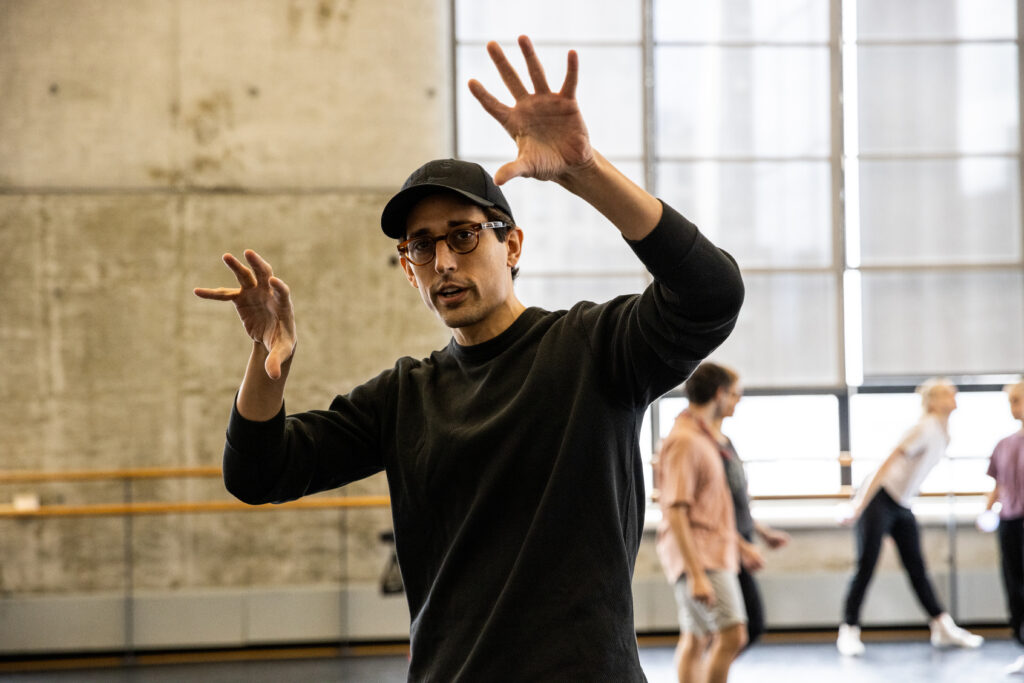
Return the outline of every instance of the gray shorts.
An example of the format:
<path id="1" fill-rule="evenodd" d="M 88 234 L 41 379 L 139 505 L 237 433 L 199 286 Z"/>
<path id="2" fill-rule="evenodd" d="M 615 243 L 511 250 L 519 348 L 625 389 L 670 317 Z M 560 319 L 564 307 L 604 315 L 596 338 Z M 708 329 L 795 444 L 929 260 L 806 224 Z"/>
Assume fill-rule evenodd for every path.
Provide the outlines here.
<path id="1" fill-rule="evenodd" d="M 680 627 L 682 631 L 701 637 L 716 633 L 736 624 L 747 624 L 747 616 L 737 573 L 718 570 L 708 570 L 706 573 L 715 593 L 715 603 L 709 607 L 694 600 L 691 596 L 685 573 L 675 584 L 675 594 L 678 607 Z"/>

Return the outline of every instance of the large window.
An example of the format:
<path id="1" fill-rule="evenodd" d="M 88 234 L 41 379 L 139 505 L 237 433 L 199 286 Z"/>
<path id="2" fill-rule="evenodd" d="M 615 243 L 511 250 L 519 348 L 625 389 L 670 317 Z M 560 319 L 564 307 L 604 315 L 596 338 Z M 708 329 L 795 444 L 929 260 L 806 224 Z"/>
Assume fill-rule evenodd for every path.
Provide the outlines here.
<path id="1" fill-rule="evenodd" d="M 479 107 L 463 84 L 474 76 L 501 98 L 506 92 L 482 48 L 487 40 L 499 38 L 513 62 L 522 64 L 513 38 L 523 32 L 533 37 L 553 85 L 561 80 L 568 48 L 580 53 L 579 99 L 595 145 L 631 177 L 693 219 L 710 238 L 735 256 L 744 273 L 748 296 L 736 330 L 712 358 L 740 371 L 748 394 L 726 426 L 747 464 L 754 494 L 834 493 L 842 483 L 858 484 L 884 458 L 921 409 L 912 386 L 931 375 L 949 376 L 965 390 L 951 424 L 950 458 L 926 481 L 924 490 L 985 489 L 984 458 L 1013 425 L 999 387 L 1024 369 L 1024 223 L 1021 216 L 1020 91 L 1017 3 L 1012 0 L 628 0 L 508 3 L 495 0 L 455 0 L 456 154 L 494 170 L 515 155 L 514 144 Z M 643 288 L 650 279 L 614 231 L 592 209 L 560 188 L 531 181 L 512 181 L 507 192 L 527 236 L 518 291 L 526 303 L 561 309 L 581 299 L 600 300 Z M 653 447 L 685 401 L 675 391 L 653 406 L 643 435 Z"/>

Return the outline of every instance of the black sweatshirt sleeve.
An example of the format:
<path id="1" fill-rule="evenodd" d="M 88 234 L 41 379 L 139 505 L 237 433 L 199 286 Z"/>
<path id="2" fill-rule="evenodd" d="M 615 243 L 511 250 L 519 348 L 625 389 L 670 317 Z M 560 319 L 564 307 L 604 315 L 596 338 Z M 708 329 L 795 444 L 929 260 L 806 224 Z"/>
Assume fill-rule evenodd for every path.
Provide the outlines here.
<path id="1" fill-rule="evenodd" d="M 639 296 L 621 297 L 608 304 L 581 311 L 581 320 L 594 360 L 608 379 L 608 390 L 636 403 L 645 404 L 684 381 L 696 366 L 726 339 L 734 327 L 744 298 L 744 287 L 738 266 L 731 256 L 711 243 L 693 224 L 663 202 L 663 214 L 656 228 L 641 241 L 626 241 L 653 277 L 653 283 Z"/>
<path id="2" fill-rule="evenodd" d="M 738 266 L 732 256 L 714 245 L 688 220 L 664 202 L 662 219 L 653 231 L 641 241 L 626 241 L 654 278 L 655 282 L 671 291 L 676 299 L 671 305 L 682 317 L 694 322 L 721 321 L 728 324 L 728 329 L 717 343 L 721 343 L 731 330 L 744 298 L 744 287 Z"/>
<path id="3" fill-rule="evenodd" d="M 336 397 L 329 410 L 317 410 L 286 416 L 284 408 L 268 422 L 255 422 L 245 418 L 233 407 L 227 431 L 223 462 L 223 474 L 226 487 L 237 498 L 251 504 L 283 502 L 321 491 L 335 488 L 379 472 L 384 468 L 380 450 L 380 417 L 381 391 L 386 391 L 385 373 L 345 395 Z"/>

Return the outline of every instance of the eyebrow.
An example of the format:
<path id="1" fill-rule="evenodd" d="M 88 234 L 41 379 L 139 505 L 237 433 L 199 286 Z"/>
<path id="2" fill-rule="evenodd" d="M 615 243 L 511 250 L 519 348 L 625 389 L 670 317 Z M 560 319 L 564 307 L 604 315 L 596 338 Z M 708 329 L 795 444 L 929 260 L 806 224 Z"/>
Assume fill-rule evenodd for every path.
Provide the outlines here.
<path id="1" fill-rule="evenodd" d="M 449 219 L 447 222 L 447 227 L 452 228 L 463 225 L 480 223 L 480 221 L 469 219 Z M 430 234 L 430 229 L 424 227 L 408 233 L 407 232 L 406 239 L 411 239 L 415 237 Z"/>

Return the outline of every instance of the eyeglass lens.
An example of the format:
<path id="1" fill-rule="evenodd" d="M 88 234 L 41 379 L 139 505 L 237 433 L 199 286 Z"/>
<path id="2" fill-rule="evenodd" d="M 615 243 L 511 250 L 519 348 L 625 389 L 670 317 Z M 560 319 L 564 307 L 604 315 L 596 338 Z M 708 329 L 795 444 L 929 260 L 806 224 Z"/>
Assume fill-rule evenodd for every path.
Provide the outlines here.
<path id="1" fill-rule="evenodd" d="M 434 259 L 436 248 L 436 243 L 442 240 L 446 242 L 450 250 L 459 254 L 466 254 L 475 249 L 478 243 L 480 227 L 475 226 L 468 226 L 455 229 L 440 237 L 422 237 L 411 240 L 407 246 L 407 256 L 415 265 L 424 265 Z"/>

